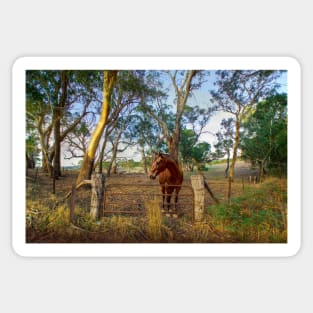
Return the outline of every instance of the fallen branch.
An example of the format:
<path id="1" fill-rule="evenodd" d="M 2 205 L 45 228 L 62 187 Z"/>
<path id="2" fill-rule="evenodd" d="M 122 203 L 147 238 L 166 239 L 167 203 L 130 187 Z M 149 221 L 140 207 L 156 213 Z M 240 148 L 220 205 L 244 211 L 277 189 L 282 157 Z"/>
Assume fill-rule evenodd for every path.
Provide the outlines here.
<path id="1" fill-rule="evenodd" d="M 55 202 L 54 206 L 52 208 L 54 211 L 56 208 L 56 207 L 65 202 L 72 194 L 72 190 L 68 192 L 65 196 L 65 197 L 60 200 Z M 87 185 L 91 184 L 92 181 L 90 180 L 85 180 L 81 182 L 75 187 L 75 190 L 77 190 L 81 187 L 85 185 Z"/>
<path id="2" fill-rule="evenodd" d="M 207 190 L 212 198 L 216 204 L 217 204 L 221 203 L 219 201 L 214 195 L 206 180 L 205 179 L 204 175 L 203 174 L 204 180 L 204 185 Z"/>
<path id="3" fill-rule="evenodd" d="M 197 171 L 200 176 L 201 174 L 204 179 L 204 185 L 206 189 L 209 193 L 212 198 L 216 204 L 217 204 L 221 203 L 219 201 L 214 195 L 204 175 L 200 169 L 200 167 L 198 163 L 193 159 L 193 163 L 195 164 Z"/>

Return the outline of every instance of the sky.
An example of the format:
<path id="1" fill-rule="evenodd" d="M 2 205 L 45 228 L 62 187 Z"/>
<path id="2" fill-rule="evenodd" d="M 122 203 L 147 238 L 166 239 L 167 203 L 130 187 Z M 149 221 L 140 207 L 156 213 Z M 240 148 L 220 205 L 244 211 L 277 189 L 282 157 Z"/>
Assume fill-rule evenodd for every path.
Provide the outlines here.
<path id="1" fill-rule="evenodd" d="M 188 100 L 187 104 L 191 106 L 197 105 L 202 108 L 208 108 L 210 105 L 210 90 L 214 89 L 214 82 L 216 78 L 213 71 L 210 71 L 210 74 L 206 78 L 200 89 L 193 91 L 192 96 Z M 199 142 L 208 142 L 211 146 L 212 151 L 214 151 L 213 145 L 216 143 L 216 139 L 214 135 L 218 130 L 222 119 L 227 118 L 232 116 L 225 112 L 216 112 L 209 120 L 203 131 L 202 135 L 199 138 Z M 128 148 L 125 152 L 119 154 L 118 157 L 130 159 L 134 159 L 136 161 L 141 161 L 141 155 L 138 151 L 136 146 Z M 287 73 L 283 73 L 279 78 L 278 82 L 281 86 L 278 90 L 278 92 L 283 93 L 287 93 Z M 81 160 L 76 158 L 72 159 L 64 159 L 66 147 L 62 146 L 63 151 L 62 156 L 63 154 L 62 166 L 72 166 L 76 165 Z M 169 104 L 174 103 L 174 96 L 175 98 L 174 90 L 169 80 L 167 81 L 165 80 L 164 84 L 169 90 L 167 103 Z"/>

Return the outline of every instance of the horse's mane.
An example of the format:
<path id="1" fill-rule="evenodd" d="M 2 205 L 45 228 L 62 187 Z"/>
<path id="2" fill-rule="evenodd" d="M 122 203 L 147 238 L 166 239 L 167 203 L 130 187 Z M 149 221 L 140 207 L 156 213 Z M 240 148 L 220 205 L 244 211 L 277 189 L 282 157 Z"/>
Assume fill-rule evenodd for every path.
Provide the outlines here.
<path id="1" fill-rule="evenodd" d="M 179 160 L 177 160 L 169 154 L 165 153 L 162 153 L 162 156 L 173 162 L 174 162 L 177 167 L 178 171 L 182 174 L 183 172 L 182 168 L 179 162 L 177 161 Z"/>

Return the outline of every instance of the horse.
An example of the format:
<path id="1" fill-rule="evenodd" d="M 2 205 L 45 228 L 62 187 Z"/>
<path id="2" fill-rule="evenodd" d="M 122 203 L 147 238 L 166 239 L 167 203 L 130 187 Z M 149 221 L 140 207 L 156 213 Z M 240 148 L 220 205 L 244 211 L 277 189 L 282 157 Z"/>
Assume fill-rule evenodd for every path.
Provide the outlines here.
<path id="1" fill-rule="evenodd" d="M 161 187 L 163 198 L 162 206 L 164 211 L 164 206 L 165 194 L 167 201 L 167 211 L 170 212 L 170 207 L 171 197 L 174 190 L 175 190 L 175 198 L 174 209 L 176 212 L 177 208 L 178 194 L 181 188 L 183 180 L 183 173 L 178 164 L 176 160 L 171 157 L 167 154 L 161 153 L 159 152 L 155 157 L 152 163 L 150 171 L 150 179 L 155 179 L 159 174 L 159 182 Z"/>

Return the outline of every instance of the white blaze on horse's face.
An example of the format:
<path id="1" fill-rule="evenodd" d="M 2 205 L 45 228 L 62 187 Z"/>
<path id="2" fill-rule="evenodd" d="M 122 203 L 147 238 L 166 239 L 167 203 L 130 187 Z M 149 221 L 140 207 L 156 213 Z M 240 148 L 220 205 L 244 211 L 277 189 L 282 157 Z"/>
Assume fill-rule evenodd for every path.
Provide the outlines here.
<path id="1" fill-rule="evenodd" d="M 150 179 L 155 179 L 159 174 L 161 172 L 164 170 L 164 163 L 163 165 L 164 159 L 162 155 L 159 155 L 153 162 L 151 166 L 150 173 Z"/>

